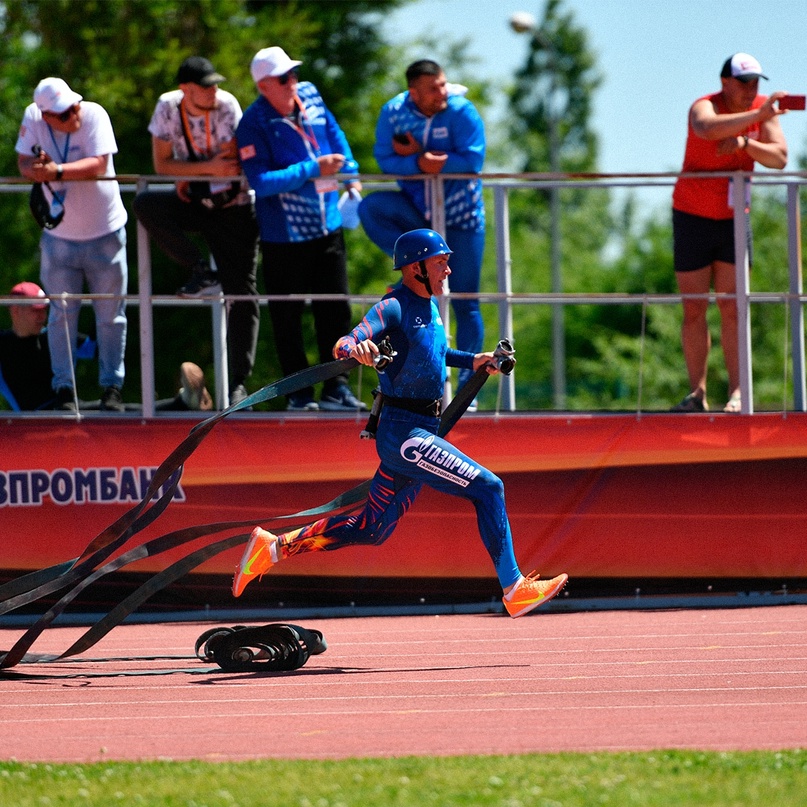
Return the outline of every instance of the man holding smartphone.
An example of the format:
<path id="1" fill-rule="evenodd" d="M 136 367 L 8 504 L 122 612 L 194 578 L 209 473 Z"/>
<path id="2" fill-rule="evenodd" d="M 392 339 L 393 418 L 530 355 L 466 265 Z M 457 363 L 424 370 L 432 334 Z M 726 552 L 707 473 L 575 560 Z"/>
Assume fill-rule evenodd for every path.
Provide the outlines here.
<path id="1" fill-rule="evenodd" d="M 306 369 L 308 362 L 303 327 L 304 303 L 301 299 L 281 299 L 303 294 L 338 295 L 339 299 L 315 299 L 311 306 L 320 362 L 331 361 L 331 345 L 350 328 L 351 308 L 344 296 L 349 293 L 345 242 L 338 203 L 340 184 L 335 175 L 345 173 L 345 190 L 361 192 L 358 167 L 344 133 L 313 83 L 297 78 L 302 61 L 291 59 L 279 45 L 258 50 L 249 67 L 259 95 L 245 111 L 236 132 L 240 161 L 255 194 L 266 293 L 274 298 L 268 305 L 278 356 L 284 376 Z M 346 372 L 324 383 L 319 402 L 315 401 L 312 386 L 287 397 L 287 409 L 294 411 L 364 411 L 368 407 L 351 392 Z"/>
<path id="2" fill-rule="evenodd" d="M 709 409 L 706 391 L 707 362 L 711 339 L 707 322 L 707 296 L 712 286 L 717 294 L 721 320 L 721 340 L 728 377 L 728 401 L 722 411 L 736 413 L 742 409 L 740 386 L 736 300 L 731 296 L 736 292 L 732 195 L 729 176 L 713 177 L 679 177 L 673 192 L 674 267 L 680 294 L 694 296 L 683 300 L 682 343 L 691 390 L 682 401 L 671 409 L 675 412 L 703 412 Z M 779 90 L 766 97 L 758 93 L 759 78 L 766 78 L 758 61 L 747 53 L 736 53 L 724 62 L 720 75 L 721 91 L 698 98 L 689 110 L 688 132 L 682 173 L 752 171 L 756 163 L 772 169 L 783 169 L 787 161 L 787 145 L 778 118 L 784 112 L 776 103 L 787 95 Z M 746 215 L 751 202 L 746 199 Z"/>
<path id="3" fill-rule="evenodd" d="M 440 64 L 424 59 L 411 63 L 406 72 L 408 90 L 397 95 L 382 107 L 377 123 L 374 155 L 384 173 L 406 176 L 443 173 L 477 174 L 482 171 L 486 147 L 484 124 L 476 108 L 465 96 L 466 88 L 448 83 Z M 478 293 L 485 238 L 485 213 L 481 181 L 478 177 L 445 181 L 445 238 L 452 251 L 452 273 L 450 291 L 460 293 Z M 359 208 L 359 215 L 368 237 L 387 254 L 392 255 L 395 242 L 401 234 L 418 228 L 433 227 L 433 204 L 429 185 L 422 180 L 407 179 L 399 181 L 400 191 L 377 191 L 365 197 Z M 456 349 L 479 353 L 483 340 L 483 324 L 478 299 L 453 299 L 452 306 L 456 319 Z M 469 378 L 470 373 L 465 369 L 459 373 L 459 387 Z"/>

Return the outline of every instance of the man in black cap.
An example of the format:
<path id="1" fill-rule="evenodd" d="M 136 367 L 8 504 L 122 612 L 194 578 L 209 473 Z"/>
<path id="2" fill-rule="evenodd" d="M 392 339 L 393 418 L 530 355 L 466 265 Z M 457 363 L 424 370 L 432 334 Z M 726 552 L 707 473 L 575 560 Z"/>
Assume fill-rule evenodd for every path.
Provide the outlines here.
<path id="1" fill-rule="evenodd" d="M 175 261 L 190 270 L 191 278 L 177 293 L 184 297 L 213 296 L 219 294 L 257 297 L 256 276 L 258 234 L 253 195 L 245 183 L 229 181 L 193 181 L 197 176 L 232 177 L 241 173 L 234 133 L 243 113 L 235 96 L 217 87 L 224 78 L 205 57 L 191 56 L 180 65 L 176 78 L 179 88 L 160 95 L 148 129 L 152 136 L 152 151 L 155 173 L 189 178 L 176 183 L 175 190 L 148 190 L 137 195 L 134 201 L 134 211 L 140 222 L 163 250 Z M 237 403 L 247 395 L 245 384 L 254 364 L 259 322 L 259 302 L 255 299 L 235 301 L 229 306 L 228 325 L 229 385 L 229 404 Z M 201 236 L 209 249 L 215 264 L 215 271 L 191 237 L 190 232 Z"/>

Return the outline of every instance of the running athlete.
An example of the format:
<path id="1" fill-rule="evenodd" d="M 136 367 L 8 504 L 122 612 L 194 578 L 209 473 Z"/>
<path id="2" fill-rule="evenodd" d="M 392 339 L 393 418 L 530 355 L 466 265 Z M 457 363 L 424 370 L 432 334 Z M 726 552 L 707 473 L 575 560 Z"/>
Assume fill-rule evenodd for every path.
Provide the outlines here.
<path id="1" fill-rule="evenodd" d="M 503 602 L 511 617 L 519 617 L 553 598 L 566 584 L 567 574 L 541 581 L 536 573 L 523 576 L 516 562 L 501 479 L 437 435 L 446 366 L 497 373 L 498 367 L 493 352 L 475 354 L 448 348 L 445 332 L 434 297 L 442 294 L 450 271 L 448 262 L 451 251 L 439 233 L 424 228 L 401 234 L 394 247 L 394 269 L 402 271 L 402 285 L 391 291 L 367 313 L 358 326 L 339 340 L 332 351 L 336 359 L 350 358 L 373 367 L 380 357 L 379 342 L 388 337 L 395 358 L 379 375 L 383 404 L 375 442 L 381 462 L 372 482 L 367 501 L 359 514 L 326 517 L 304 527 L 277 536 L 256 526 L 234 576 L 233 593 L 238 598 L 248 583 L 267 572 L 274 564 L 303 552 L 335 549 L 356 544 L 377 545 L 385 542 L 414 501 L 423 484 L 443 492 L 471 500 L 476 510 L 480 534 L 503 589 Z"/>

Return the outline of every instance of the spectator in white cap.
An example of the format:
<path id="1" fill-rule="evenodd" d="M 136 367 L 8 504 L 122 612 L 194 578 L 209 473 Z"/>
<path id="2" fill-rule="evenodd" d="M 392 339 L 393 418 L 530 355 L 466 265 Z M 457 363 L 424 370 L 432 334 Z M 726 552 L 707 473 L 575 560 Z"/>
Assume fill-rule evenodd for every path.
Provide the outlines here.
<path id="1" fill-rule="evenodd" d="M 734 221 L 729 177 L 679 178 L 673 192 L 674 269 L 680 294 L 693 296 L 683 300 L 682 344 L 691 391 L 671 410 L 675 412 L 703 412 L 709 409 L 707 394 L 707 366 L 711 340 L 707 319 L 708 295 L 712 287 L 720 296 L 717 302 L 721 319 L 721 342 L 728 378 L 728 400 L 722 411 L 734 413 L 742 411 L 737 321 L 735 265 Z M 780 126 L 777 101 L 787 93 L 778 91 L 766 96 L 758 93 L 759 79 L 766 79 L 758 60 L 746 53 L 736 53 L 725 60 L 720 73 L 721 91 L 698 98 L 689 110 L 688 129 L 682 173 L 752 171 L 756 163 L 772 169 L 783 169 L 787 161 L 787 144 Z"/>
<path id="2" fill-rule="evenodd" d="M 298 81 L 298 69 L 303 62 L 290 58 L 282 48 L 275 46 L 260 50 L 253 58 L 250 69 L 260 95 L 245 111 L 236 133 L 241 164 L 255 193 L 266 293 L 273 296 L 307 294 L 348 295 L 348 287 L 345 246 L 340 212 L 337 174 L 355 174 L 359 171 L 344 133 L 312 82 Z M 304 302 L 269 301 L 269 309 L 276 347 L 282 370 L 287 375 L 308 367 L 302 324 Z M 330 362 L 332 344 L 351 327 L 351 309 L 346 299 L 315 301 L 311 304 L 320 362 Z M 313 388 L 304 389 L 286 399 L 289 410 L 366 410 L 366 405 L 355 397 L 344 374 L 325 383 L 319 402 L 315 401 Z M 345 186 L 360 191 L 360 182 L 347 177 Z"/>
<path id="3" fill-rule="evenodd" d="M 85 282 L 90 293 L 108 296 L 93 301 L 98 339 L 100 398 L 101 410 L 123 411 L 121 391 L 125 375 L 124 358 L 127 328 L 124 302 L 127 289 L 126 229 L 127 215 L 117 182 L 107 180 L 115 175 L 113 159 L 117 146 L 109 115 L 99 104 L 86 101 L 60 78 L 43 78 L 34 91 L 34 101 L 25 110 L 16 145 L 20 174 L 35 183 L 44 183 L 52 220 L 59 222 L 51 229 L 44 229 L 40 240 L 42 286 L 51 298 L 63 293 L 81 295 Z M 78 397 L 73 387 L 73 361 L 77 347 L 79 298 L 51 305 L 49 322 L 52 382 L 58 408 L 75 409 Z"/>
<path id="4" fill-rule="evenodd" d="M 302 62 L 298 60 L 292 60 L 283 49 L 277 46 L 261 49 L 254 57 L 251 63 L 250 69 L 253 80 L 257 84 L 266 77 L 277 77 L 287 74 L 295 68 L 300 66 Z"/>

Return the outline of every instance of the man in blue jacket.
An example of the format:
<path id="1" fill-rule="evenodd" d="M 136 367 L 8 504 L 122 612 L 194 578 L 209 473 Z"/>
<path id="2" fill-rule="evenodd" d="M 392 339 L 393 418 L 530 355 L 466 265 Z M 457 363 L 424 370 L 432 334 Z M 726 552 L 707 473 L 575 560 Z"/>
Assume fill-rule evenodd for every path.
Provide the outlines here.
<path id="1" fill-rule="evenodd" d="M 448 84 L 441 66 L 432 60 L 419 60 L 410 65 L 406 72 L 408 90 L 397 95 L 382 107 L 377 124 L 374 156 L 384 173 L 399 175 L 450 173 L 475 174 L 481 172 L 485 155 L 485 135 L 483 121 L 472 103 L 464 97 L 465 87 Z M 446 240 L 452 251 L 451 293 L 478 293 L 485 237 L 485 216 L 481 179 L 472 178 L 445 181 Z M 392 255 L 395 241 L 404 231 L 433 226 L 432 204 L 427 183 L 421 180 L 400 180 L 400 191 L 379 191 L 366 196 L 359 208 L 359 216 L 367 234 L 387 255 Z M 483 340 L 483 324 L 478 301 L 453 299 L 451 304 L 456 317 L 456 348 L 473 353 L 480 352 Z M 460 386 L 469 377 L 469 370 L 460 371 Z"/>
<path id="2" fill-rule="evenodd" d="M 251 72 L 260 95 L 245 111 L 236 132 L 240 161 L 256 197 L 256 211 L 259 223 L 265 288 L 267 295 L 331 294 L 348 294 L 346 258 L 341 216 L 338 207 L 339 189 L 335 174 L 355 174 L 359 171 L 344 133 L 312 83 L 298 81 L 299 61 L 293 60 L 278 46 L 261 49 L 252 60 Z M 303 301 L 273 302 L 268 303 L 276 347 L 284 376 L 308 367 L 302 328 Z M 331 361 L 331 349 L 336 340 L 351 328 L 351 312 L 348 300 L 314 301 L 312 307 L 320 362 Z M 318 405 L 311 387 L 288 397 L 288 410 L 352 410 L 368 408 L 348 388 L 346 375 L 326 382 Z M 360 191 L 360 183 L 356 180 L 345 184 Z"/>

